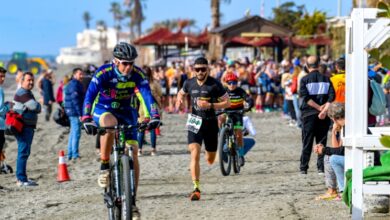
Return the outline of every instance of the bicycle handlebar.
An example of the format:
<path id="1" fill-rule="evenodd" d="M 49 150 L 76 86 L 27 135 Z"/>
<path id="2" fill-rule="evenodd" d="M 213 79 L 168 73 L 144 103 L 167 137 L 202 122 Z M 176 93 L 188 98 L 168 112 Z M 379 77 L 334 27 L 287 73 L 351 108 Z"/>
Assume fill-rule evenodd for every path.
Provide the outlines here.
<path id="1" fill-rule="evenodd" d="M 234 113 L 240 114 L 244 114 L 245 112 L 244 108 L 243 110 L 221 110 L 217 112 L 216 111 L 216 116 L 226 113 L 227 114 L 236 114 Z"/>

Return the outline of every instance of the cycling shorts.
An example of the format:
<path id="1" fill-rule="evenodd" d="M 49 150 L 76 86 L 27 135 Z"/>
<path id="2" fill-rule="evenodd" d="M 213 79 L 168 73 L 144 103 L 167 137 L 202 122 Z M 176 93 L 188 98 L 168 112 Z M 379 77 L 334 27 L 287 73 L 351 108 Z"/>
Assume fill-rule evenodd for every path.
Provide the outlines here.
<path id="1" fill-rule="evenodd" d="M 203 140 L 205 144 L 205 150 L 209 152 L 215 152 L 217 151 L 218 139 L 218 133 L 219 131 L 217 118 L 213 119 L 204 119 L 202 120 L 202 124 L 199 130 L 196 134 L 190 131 L 188 131 L 188 144 L 197 143 L 200 145 L 202 145 Z"/>
<path id="2" fill-rule="evenodd" d="M 233 123 L 233 127 L 234 129 L 238 129 L 242 130 L 243 128 L 243 115 L 241 114 L 229 114 L 228 118 L 229 116 L 232 119 Z"/>
<path id="3" fill-rule="evenodd" d="M 134 125 L 137 123 L 137 119 L 133 120 L 132 119 L 132 118 L 128 116 L 133 114 L 123 112 L 108 111 L 107 109 L 99 108 L 95 107 L 94 110 L 93 115 L 93 119 L 95 123 L 99 126 L 100 126 L 100 124 L 99 120 L 103 115 L 107 114 L 111 114 L 117 119 L 118 123 L 119 124 L 130 125 Z M 129 144 L 138 144 L 137 137 L 137 129 L 135 126 L 134 128 L 125 132 L 126 143 Z"/>

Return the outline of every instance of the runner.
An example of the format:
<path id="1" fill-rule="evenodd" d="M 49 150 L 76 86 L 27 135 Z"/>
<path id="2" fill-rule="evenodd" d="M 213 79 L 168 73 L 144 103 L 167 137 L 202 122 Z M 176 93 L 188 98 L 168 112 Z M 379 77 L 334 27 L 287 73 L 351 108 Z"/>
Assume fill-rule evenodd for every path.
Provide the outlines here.
<path id="1" fill-rule="evenodd" d="M 189 79 L 184 83 L 183 88 L 179 91 L 176 103 L 176 109 L 179 109 L 182 104 L 183 104 L 185 95 L 189 94 L 192 105 L 192 114 L 189 114 L 187 123 L 189 151 L 191 152 L 191 161 L 190 166 L 191 174 L 194 186 L 194 190 L 189 198 L 192 200 L 200 200 L 200 165 L 199 165 L 201 145 L 204 140 L 205 144 L 206 160 L 209 165 L 213 164 L 216 155 L 218 140 L 218 125 L 217 118 L 215 114 L 215 110 L 226 108 L 230 106 L 228 95 L 220 82 L 209 76 L 208 62 L 205 58 L 201 57 L 195 60 L 194 67 L 196 77 Z"/>
<path id="2" fill-rule="evenodd" d="M 113 53 L 114 57 L 113 62 L 102 66 L 98 69 L 87 89 L 83 107 L 83 115 L 82 119 L 85 130 L 89 134 L 96 134 L 96 125 L 104 127 L 107 126 L 113 126 L 120 124 L 136 125 L 138 116 L 136 103 L 135 90 L 138 89 L 140 94 L 138 97 L 143 105 L 145 112 L 146 118 L 153 118 L 149 123 L 148 129 L 153 129 L 159 126 L 159 116 L 156 104 L 151 93 L 148 81 L 145 79 L 143 71 L 138 67 L 134 65 L 134 61 L 138 55 L 136 50 L 132 45 L 122 42 L 115 46 Z M 101 163 L 98 181 L 99 186 L 104 188 L 108 186 L 109 182 L 109 162 L 111 149 L 113 145 L 114 136 L 114 132 L 108 132 L 101 136 Z M 137 129 L 126 133 L 126 146 L 133 145 L 133 155 L 136 184 L 137 189 L 139 177 L 139 172 L 137 134 Z M 141 215 L 133 203 L 133 216 L 138 217 Z"/>

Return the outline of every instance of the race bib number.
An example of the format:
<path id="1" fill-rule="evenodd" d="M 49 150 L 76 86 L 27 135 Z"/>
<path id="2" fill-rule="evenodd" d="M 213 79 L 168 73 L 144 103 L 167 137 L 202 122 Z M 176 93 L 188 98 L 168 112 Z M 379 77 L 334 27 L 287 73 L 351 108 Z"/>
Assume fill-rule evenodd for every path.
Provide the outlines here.
<path id="1" fill-rule="evenodd" d="M 202 122 L 202 118 L 196 115 L 190 114 L 189 113 L 188 118 L 186 125 L 186 128 L 187 130 L 192 132 L 196 134 L 197 133 L 199 132 Z"/>

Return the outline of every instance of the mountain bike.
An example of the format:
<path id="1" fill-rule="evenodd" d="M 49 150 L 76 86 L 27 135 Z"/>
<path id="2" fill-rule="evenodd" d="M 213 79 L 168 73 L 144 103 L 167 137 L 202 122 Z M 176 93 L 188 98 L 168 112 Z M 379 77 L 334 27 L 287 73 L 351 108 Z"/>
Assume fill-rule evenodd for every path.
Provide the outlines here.
<path id="1" fill-rule="evenodd" d="M 136 127 L 138 129 L 142 129 L 143 125 L 120 125 L 108 127 L 99 127 L 98 131 L 101 135 L 108 130 L 115 130 L 114 146 L 113 146 L 109 172 L 110 180 L 109 186 L 104 189 L 104 202 L 108 209 L 108 216 L 110 220 L 123 219 L 128 220 L 132 219 L 132 206 L 135 205 L 136 191 L 136 186 L 135 173 L 132 153 L 134 147 L 126 148 L 125 132 L 132 130 Z"/>
<path id="2" fill-rule="evenodd" d="M 227 114 L 227 118 L 225 122 L 222 126 L 219 133 L 218 142 L 219 159 L 221 172 L 223 176 L 227 176 L 231 173 L 231 168 L 233 165 L 233 170 L 236 175 L 240 172 L 240 160 L 239 156 L 237 143 L 236 138 L 234 132 L 233 122 L 230 116 L 233 114 L 243 114 L 245 110 L 224 110 L 216 114 L 217 115 L 225 113 Z"/>

